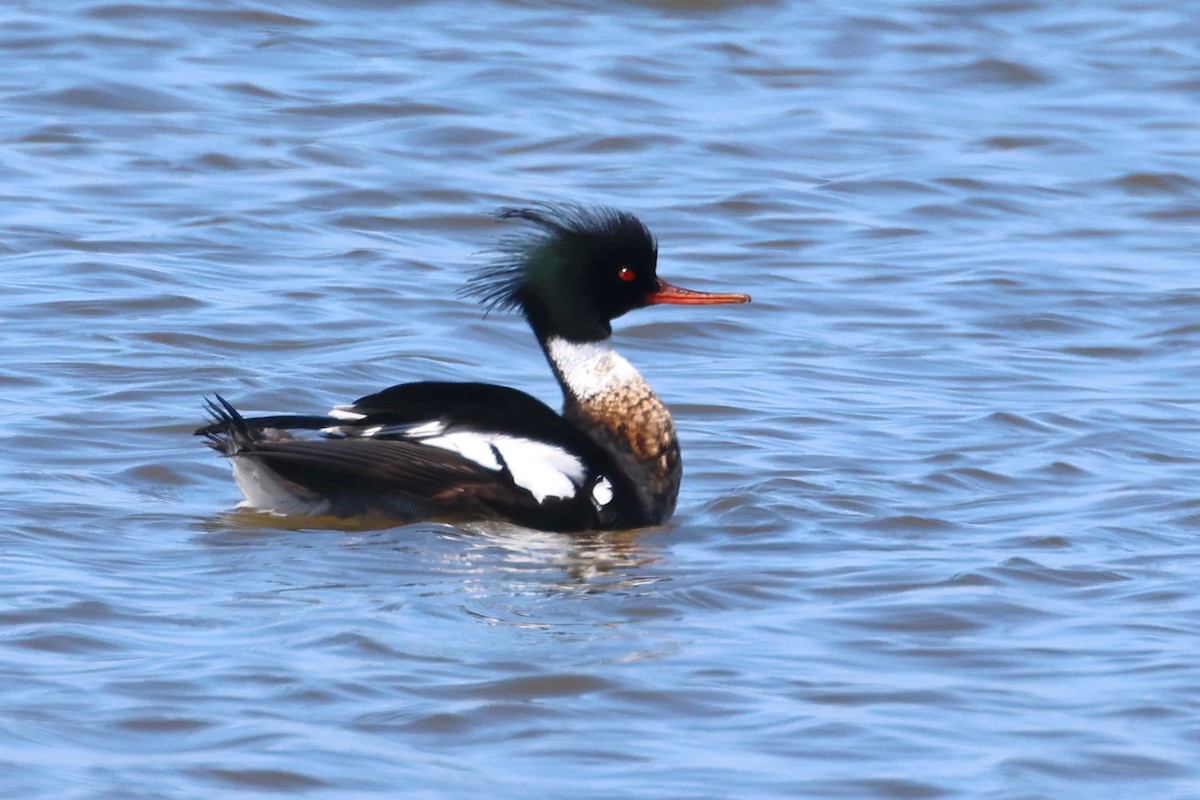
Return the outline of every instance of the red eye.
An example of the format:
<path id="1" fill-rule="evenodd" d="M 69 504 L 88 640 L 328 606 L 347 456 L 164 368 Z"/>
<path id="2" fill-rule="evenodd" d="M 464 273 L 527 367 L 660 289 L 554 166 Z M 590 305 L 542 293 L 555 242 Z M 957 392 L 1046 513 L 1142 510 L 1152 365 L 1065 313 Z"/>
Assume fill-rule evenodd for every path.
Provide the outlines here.
<path id="1" fill-rule="evenodd" d="M 628 282 L 634 280 L 636 276 L 635 272 L 630 268 L 626 266 L 621 266 L 618 271 L 618 277 L 622 280 Z"/>

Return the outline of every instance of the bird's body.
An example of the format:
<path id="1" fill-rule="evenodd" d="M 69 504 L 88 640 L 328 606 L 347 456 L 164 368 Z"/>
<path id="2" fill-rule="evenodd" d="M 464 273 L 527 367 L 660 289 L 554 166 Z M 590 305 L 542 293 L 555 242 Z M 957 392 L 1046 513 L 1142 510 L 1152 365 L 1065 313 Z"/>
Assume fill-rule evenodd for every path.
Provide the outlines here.
<path id="1" fill-rule="evenodd" d="M 501 216 L 523 219 L 541 228 L 540 234 L 506 241 L 505 260 L 475 277 L 467 289 L 493 307 L 519 308 L 532 327 L 565 394 L 562 415 L 518 389 L 479 383 L 420 382 L 395 386 L 319 416 L 276 416 L 245 419 L 221 397 L 209 404 L 214 421 L 196 432 L 231 460 L 235 478 L 245 497 L 244 506 L 283 514 L 382 515 L 400 520 L 437 519 L 501 520 L 543 530 L 627 529 L 662 523 L 673 513 L 682 473 L 679 447 L 671 414 L 635 368 L 607 345 L 611 320 L 632 309 L 655 303 L 699 304 L 745 302 L 746 296 L 692 292 L 667 285 L 656 277 L 657 244 L 638 220 L 619 211 L 516 209 Z"/>

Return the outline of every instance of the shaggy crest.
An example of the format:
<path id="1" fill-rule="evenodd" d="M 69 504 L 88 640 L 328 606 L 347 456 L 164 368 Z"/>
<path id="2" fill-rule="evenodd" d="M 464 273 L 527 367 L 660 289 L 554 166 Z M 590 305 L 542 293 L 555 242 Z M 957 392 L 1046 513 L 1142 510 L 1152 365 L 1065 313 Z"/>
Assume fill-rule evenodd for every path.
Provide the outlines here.
<path id="1" fill-rule="evenodd" d="M 629 213 L 603 206 L 589 208 L 577 205 L 555 206 L 540 204 L 534 207 L 500 209 L 495 215 L 498 220 L 520 220 L 536 226 L 535 230 L 501 238 L 495 250 L 498 257 L 493 263 L 477 271 L 460 291 L 460 295 L 478 299 L 489 312 L 496 309 L 528 311 L 526 290 L 533 271 L 545 265 L 548 260 L 568 261 L 590 252 L 598 253 L 627 247 L 634 242 L 653 259 L 657 256 L 657 242 L 641 221 Z"/>

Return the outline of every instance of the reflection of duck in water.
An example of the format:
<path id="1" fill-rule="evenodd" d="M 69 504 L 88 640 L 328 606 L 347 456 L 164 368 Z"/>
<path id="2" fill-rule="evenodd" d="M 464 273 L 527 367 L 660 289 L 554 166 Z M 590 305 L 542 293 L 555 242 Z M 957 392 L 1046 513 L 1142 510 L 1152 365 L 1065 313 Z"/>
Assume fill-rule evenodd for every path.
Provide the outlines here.
<path id="1" fill-rule="evenodd" d="M 471 280 L 466 290 L 490 307 L 520 309 L 534 331 L 563 390 L 565 402 L 562 416 L 535 398 L 509 387 L 475 383 L 423 382 L 398 385 L 335 409 L 327 416 L 280 416 L 244 418 L 220 396 L 209 404 L 215 421 L 195 432 L 232 460 L 234 476 L 245 497 L 244 506 L 286 514 L 385 515 L 402 519 L 447 518 L 506 521 L 543 530 L 627 529 L 663 523 L 673 512 L 682 475 L 679 448 L 670 412 L 630 363 L 607 346 L 612 319 L 645 305 L 743 303 L 747 295 L 697 292 L 669 285 L 656 276 L 657 246 L 649 231 L 632 215 L 611 209 L 508 209 L 499 216 L 531 223 L 538 229 L 528 236 L 505 240 L 503 259 Z M 300 431 L 316 432 L 315 438 L 299 438 Z"/>

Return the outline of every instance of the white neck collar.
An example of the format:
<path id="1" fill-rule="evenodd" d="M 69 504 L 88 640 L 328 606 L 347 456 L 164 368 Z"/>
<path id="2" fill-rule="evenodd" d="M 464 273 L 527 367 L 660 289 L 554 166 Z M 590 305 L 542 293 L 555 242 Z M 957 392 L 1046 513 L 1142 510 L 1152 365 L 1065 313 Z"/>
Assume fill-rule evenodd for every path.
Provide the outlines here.
<path id="1" fill-rule="evenodd" d="M 545 342 L 545 351 L 568 393 L 578 401 L 584 401 L 642 380 L 642 376 L 628 361 L 611 349 L 605 341 L 595 342 L 573 342 L 557 337 L 550 337 Z"/>

